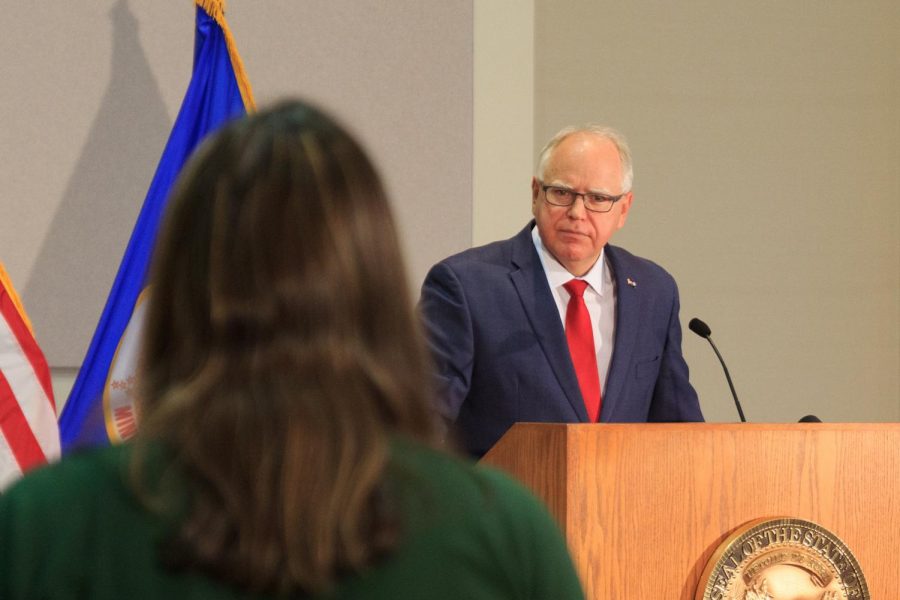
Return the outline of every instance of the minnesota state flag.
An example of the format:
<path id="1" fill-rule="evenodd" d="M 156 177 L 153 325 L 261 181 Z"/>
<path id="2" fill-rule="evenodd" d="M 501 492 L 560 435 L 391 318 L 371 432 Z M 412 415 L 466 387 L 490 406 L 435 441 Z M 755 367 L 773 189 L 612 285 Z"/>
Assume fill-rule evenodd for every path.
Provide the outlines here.
<path id="1" fill-rule="evenodd" d="M 172 184 L 192 151 L 205 136 L 229 120 L 243 115 L 255 108 L 251 90 L 224 15 L 224 0 L 196 0 L 196 25 L 193 73 L 180 110 L 152 181 L 89 348 L 59 421 L 63 453 L 75 448 L 120 442 L 134 434 L 137 424 L 134 403 L 134 384 L 143 318 L 146 278 L 160 222 Z"/>

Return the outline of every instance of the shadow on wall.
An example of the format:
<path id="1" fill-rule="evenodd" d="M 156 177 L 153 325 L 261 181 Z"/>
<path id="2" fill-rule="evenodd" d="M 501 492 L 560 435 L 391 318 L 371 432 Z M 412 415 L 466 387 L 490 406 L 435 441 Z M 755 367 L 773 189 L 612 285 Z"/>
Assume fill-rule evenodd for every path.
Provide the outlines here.
<path id="1" fill-rule="evenodd" d="M 52 367 L 79 367 L 86 352 L 172 124 L 157 84 L 138 38 L 138 23 L 126 0 L 119 0 L 110 11 L 112 26 L 112 60 L 110 80 L 92 127 L 41 248 L 29 283 L 22 291 L 31 319 L 42 324 L 41 345 Z"/>

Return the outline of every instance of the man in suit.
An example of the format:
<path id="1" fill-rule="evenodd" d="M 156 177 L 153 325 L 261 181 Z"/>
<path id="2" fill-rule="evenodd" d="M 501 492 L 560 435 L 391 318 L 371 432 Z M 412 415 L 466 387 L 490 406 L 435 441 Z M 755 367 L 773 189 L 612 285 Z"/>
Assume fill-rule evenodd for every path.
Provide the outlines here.
<path id="1" fill-rule="evenodd" d="M 632 169 L 630 152 L 624 138 L 611 128 L 592 127 L 563 129 L 542 150 L 536 175 L 531 182 L 533 221 L 513 238 L 464 251 L 435 265 L 425 279 L 419 304 L 437 367 L 440 384 L 440 410 L 468 452 L 478 458 L 491 448 L 514 422 L 594 422 L 703 421 L 702 413 L 682 355 L 678 292 L 673 278 L 658 265 L 607 243 L 625 223 L 632 203 Z"/>

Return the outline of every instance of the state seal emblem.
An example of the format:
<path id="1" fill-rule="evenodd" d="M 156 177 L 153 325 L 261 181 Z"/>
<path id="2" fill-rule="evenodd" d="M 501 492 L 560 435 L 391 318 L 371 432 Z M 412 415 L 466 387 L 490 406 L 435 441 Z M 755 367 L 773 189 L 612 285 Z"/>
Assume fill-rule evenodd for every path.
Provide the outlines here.
<path id="1" fill-rule="evenodd" d="M 782 517 L 770 519 L 761 519 L 745 524 L 726 539 L 713 554 L 704 571 L 695 595 L 695 600 L 871 600 L 865 579 L 857 561 L 845 544 L 835 535 L 819 525 L 805 520 Z"/>

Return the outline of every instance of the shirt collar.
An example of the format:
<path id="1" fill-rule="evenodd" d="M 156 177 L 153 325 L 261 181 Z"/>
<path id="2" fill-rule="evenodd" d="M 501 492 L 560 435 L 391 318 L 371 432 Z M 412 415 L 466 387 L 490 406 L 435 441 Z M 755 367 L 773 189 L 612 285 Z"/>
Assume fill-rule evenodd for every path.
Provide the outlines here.
<path id="1" fill-rule="evenodd" d="M 551 288 L 555 290 L 574 278 L 585 280 L 594 291 L 601 296 L 611 283 L 611 273 L 605 258 L 605 249 L 602 249 L 597 261 L 586 274 L 580 277 L 573 276 L 546 248 L 543 244 L 536 225 L 532 229 L 532 239 Z"/>

